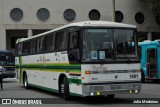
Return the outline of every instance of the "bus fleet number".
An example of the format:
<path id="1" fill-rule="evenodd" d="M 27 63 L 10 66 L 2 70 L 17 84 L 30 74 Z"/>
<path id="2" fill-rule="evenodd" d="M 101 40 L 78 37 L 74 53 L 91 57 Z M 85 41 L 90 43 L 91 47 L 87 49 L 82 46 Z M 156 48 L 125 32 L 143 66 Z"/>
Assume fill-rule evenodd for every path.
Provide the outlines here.
<path id="1" fill-rule="evenodd" d="M 130 74 L 129 77 L 132 78 L 138 78 L 138 74 Z"/>

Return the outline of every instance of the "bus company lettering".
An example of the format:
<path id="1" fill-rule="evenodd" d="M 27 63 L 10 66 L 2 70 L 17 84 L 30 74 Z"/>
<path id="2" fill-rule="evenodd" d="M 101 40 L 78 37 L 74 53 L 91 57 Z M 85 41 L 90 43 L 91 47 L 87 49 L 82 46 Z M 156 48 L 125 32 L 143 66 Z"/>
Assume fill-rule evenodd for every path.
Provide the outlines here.
<path id="1" fill-rule="evenodd" d="M 100 65 L 98 66 L 94 65 L 91 67 L 93 71 L 103 71 L 107 70 L 107 67 L 103 66 L 104 65 Z"/>

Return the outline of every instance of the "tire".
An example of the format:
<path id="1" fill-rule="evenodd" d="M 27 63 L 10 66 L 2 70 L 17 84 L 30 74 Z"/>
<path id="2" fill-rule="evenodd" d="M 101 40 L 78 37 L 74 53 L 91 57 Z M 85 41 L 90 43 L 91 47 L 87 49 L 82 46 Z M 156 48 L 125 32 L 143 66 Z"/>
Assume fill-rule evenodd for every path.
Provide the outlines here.
<path id="1" fill-rule="evenodd" d="M 114 94 L 110 94 L 106 96 L 108 97 L 106 98 L 112 99 L 116 96 Z"/>
<path id="2" fill-rule="evenodd" d="M 141 75 L 141 82 L 144 83 L 146 82 L 144 72 L 142 70 Z"/>
<path id="3" fill-rule="evenodd" d="M 1 90 L 3 90 L 3 76 L 0 76 L 0 78 Z"/>
<path id="4" fill-rule="evenodd" d="M 65 100 L 69 100 L 70 99 L 69 90 L 69 86 L 68 81 L 66 77 L 64 77 L 63 81 L 60 85 L 60 94 Z"/>
<path id="5" fill-rule="evenodd" d="M 27 74 L 25 74 L 23 80 L 24 88 L 27 89 L 29 88 L 28 83 Z"/>

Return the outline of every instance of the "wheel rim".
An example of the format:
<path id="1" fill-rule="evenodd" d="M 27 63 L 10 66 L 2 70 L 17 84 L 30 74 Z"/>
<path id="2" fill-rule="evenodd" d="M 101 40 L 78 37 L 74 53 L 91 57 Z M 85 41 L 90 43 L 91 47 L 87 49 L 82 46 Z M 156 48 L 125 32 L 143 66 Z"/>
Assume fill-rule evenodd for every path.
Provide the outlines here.
<path id="1" fill-rule="evenodd" d="M 60 91 L 61 89 L 61 93 L 64 93 L 64 84 L 62 82 L 61 86 Z"/>
<path id="2" fill-rule="evenodd" d="M 25 76 L 24 86 L 27 87 L 27 78 Z"/>

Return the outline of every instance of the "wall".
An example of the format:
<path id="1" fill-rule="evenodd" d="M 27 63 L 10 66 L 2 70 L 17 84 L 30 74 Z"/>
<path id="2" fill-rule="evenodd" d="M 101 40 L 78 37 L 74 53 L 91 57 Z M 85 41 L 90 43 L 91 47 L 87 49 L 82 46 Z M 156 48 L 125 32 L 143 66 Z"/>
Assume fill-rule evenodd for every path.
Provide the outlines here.
<path id="1" fill-rule="evenodd" d="M 160 32 L 160 25 L 157 24 L 155 20 L 155 14 L 151 11 L 145 3 L 140 0 L 116 0 L 116 10 L 122 11 L 124 16 L 123 24 L 124 23 L 133 24 L 137 26 L 138 27 L 138 31 L 149 32 Z M 142 12 L 144 14 L 145 18 L 145 22 L 142 24 L 141 25 L 136 23 L 135 18 L 135 14 L 138 12 Z"/>

